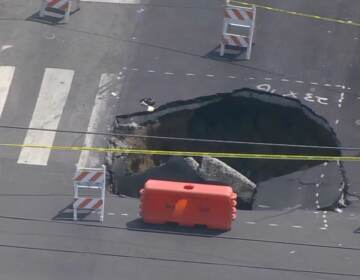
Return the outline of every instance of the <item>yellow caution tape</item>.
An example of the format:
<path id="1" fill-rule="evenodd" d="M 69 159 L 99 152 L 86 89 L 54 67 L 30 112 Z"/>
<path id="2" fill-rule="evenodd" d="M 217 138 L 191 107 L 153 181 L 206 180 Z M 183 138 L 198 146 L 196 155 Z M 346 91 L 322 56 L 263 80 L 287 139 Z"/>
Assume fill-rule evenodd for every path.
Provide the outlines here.
<path id="1" fill-rule="evenodd" d="M 256 7 L 268 10 L 275 12 L 283 13 L 291 15 L 300 16 L 313 19 L 331 22 L 359 27 L 360 27 L 360 23 L 358 22 L 354 22 L 350 20 L 345 20 L 326 17 L 316 15 L 293 11 L 267 6 L 256 4 L 245 2 L 234 0 L 230 0 L 230 4 L 234 5 L 238 4 L 248 6 L 256 6 Z"/>
<path id="2" fill-rule="evenodd" d="M 13 144 L 0 144 L 0 147 L 25 148 L 32 148 L 56 150 L 69 151 L 83 151 L 106 152 L 114 152 L 128 154 L 153 155 L 174 156 L 184 156 L 199 157 L 206 156 L 220 158 L 228 158 L 251 159 L 285 160 L 294 160 L 329 161 L 360 161 L 360 156 L 334 156 L 302 155 L 267 154 L 238 153 L 229 153 L 207 152 L 182 151 L 158 150 L 143 149 L 121 148 L 88 147 L 66 146 L 57 146 L 35 145 Z"/>

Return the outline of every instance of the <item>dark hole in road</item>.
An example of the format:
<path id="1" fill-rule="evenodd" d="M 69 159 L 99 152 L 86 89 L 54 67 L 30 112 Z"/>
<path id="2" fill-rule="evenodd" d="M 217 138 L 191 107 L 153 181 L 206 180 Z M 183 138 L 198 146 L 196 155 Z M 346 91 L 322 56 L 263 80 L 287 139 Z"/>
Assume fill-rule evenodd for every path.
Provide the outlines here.
<path id="1" fill-rule="evenodd" d="M 338 147 L 339 143 L 335 134 L 327 121 L 302 104 L 298 100 L 286 98 L 281 96 L 250 89 L 242 89 L 229 93 L 225 93 L 202 97 L 191 100 L 174 102 L 161 106 L 154 112 L 142 112 L 129 115 L 117 116 L 115 124 L 115 133 L 124 133 L 151 136 L 238 141 Z M 205 182 L 196 176 L 169 164 L 168 168 L 159 168 L 169 162 L 170 156 L 163 156 L 123 155 L 119 154 L 113 156 L 113 168 L 115 181 L 114 188 L 114 193 L 120 193 L 134 197 L 138 197 L 138 192 L 147 178 Z M 160 150 L 221 152 L 228 153 L 285 154 L 318 155 L 340 155 L 340 151 L 336 149 L 299 148 L 280 146 L 252 145 L 225 143 L 221 143 L 213 141 L 208 142 L 128 137 L 117 137 L 112 139 L 112 144 L 116 146 Z M 235 169 L 256 183 L 297 171 L 304 170 L 321 163 L 317 161 L 269 160 L 221 158 L 224 163 Z M 201 162 L 201 158 L 195 157 L 196 161 Z"/>

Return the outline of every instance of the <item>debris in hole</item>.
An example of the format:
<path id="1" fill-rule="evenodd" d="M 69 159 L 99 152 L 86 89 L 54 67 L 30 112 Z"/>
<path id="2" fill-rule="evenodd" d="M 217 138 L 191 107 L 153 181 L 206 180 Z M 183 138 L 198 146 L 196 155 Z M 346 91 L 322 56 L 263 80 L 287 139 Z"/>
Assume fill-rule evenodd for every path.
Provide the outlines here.
<path id="1" fill-rule="evenodd" d="M 140 104 L 146 107 L 148 112 L 153 112 L 155 109 L 154 104 L 155 106 L 155 103 L 151 97 L 147 98 L 144 98 L 140 100 Z"/>

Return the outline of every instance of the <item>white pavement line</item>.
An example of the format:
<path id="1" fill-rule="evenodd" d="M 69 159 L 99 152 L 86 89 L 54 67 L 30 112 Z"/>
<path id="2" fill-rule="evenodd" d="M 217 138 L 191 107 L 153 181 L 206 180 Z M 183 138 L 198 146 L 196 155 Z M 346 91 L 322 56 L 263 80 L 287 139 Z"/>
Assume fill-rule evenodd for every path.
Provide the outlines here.
<path id="1" fill-rule="evenodd" d="M 100 130 L 99 125 L 106 112 L 107 108 L 106 98 L 109 94 L 112 88 L 112 83 L 116 77 L 116 74 L 108 73 L 103 73 L 100 78 L 100 80 L 97 93 L 96 94 L 95 101 L 91 115 L 87 130 L 89 132 L 96 132 Z M 82 150 L 77 165 L 78 168 L 83 167 L 92 167 L 89 166 L 91 151 Z M 93 146 L 96 135 L 92 134 L 86 134 L 84 142 L 84 147 L 91 147 Z M 96 166 L 99 164 L 97 159 L 91 159 L 91 165 Z"/>
<path id="2" fill-rule="evenodd" d="M 149 70 L 146 72 L 151 73 L 155 73 L 155 71 L 153 70 Z"/>
<path id="3" fill-rule="evenodd" d="M 235 76 L 230 75 L 231 76 L 227 76 L 229 77 L 227 78 L 234 79 L 237 77 Z"/>
<path id="4" fill-rule="evenodd" d="M 263 79 L 269 81 L 273 79 L 271 78 L 266 77 L 266 78 Z"/>
<path id="5" fill-rule="evenodd" d="M 174 73 L 170 72 L 165 72 L 162 74 L 167 75 L 174 75 Z"/>
<path id="6" fill-rule="evenodd" d="M 92 2 L 105 3 L 122 4 L 139 4 L 140 2 L 140 0 L 81 0 L 81 2 Z"/>
<path id="7" fill-rule="evenodd" d="M 11 66 L 1 66 L 0 69 L 0 117 L 1 117 L 7 98 L 15 71 L 15 67 Z"/>
<path id="8" fill-rule="evenodd" d="M 195 76 L 197 74 L 191 73 L 186 73 L 186 76 Z"/>
<path id="9" fill-rule="evenodd" d="M 280 225 L 277 224 L 269 224 L 269 226 L 276 227 Z"/>
<path id="10" fill-rule="evenodd" d="M 292 228 L 296 228 L 299 229 L 304 228 L 300 225 L 295 225 L 293 226 L 292 227 Z"/>
<path id="11" fill-rule="evenodd" d="M 257 206 L 260 208 L 269 208 L 271 207 L 267 205 L 263 205 L 261 204 Z"/>
<path id="12" fill-rule="evenodd" d="M 336 125 L 339 124 L 339 120 L 338 118 L 335 122 Z"/>
<path id="13" fill-rule="evenodd" d="M 39 94 L 29 127 L 32 128 L 40 128 L 56 130 L 58 126 L 71 86 L 74 74 L 73 70 L 50 68 L 46 68 L 41 85 Z M 49 149 L 23 148 L 22 147 L 17 163 L 21 164 L 40 165 L 47 165 L 48 160 L 51 150 Z M 40 145 L 51 146 L 55 138 L 56 132 L 28 130 L 24 142 L 25 145 Z"/>
<path id="14" fill-rule="evenodd" d="M 216 75 L 210 74 L 206 74 L 207 77 L 214 77 Z"/>
<path id="15" fill-rule="evenodd" d="M 285 82 L 289 82 L 289 80 L 287 79 L 282 79 L 279 81 Z"/>
<path id="16" fill-rule="evenodd" d="M 247 224 L 253 224 L 251 225 L 256 224 L 256 222 L 248 221 L 244 222 Z"/>
<path id="17" fill-rule="evenodd" d="M 294 82 L 301 84 L 304 84 L 304 81 L 297 80 L 297 81 Z"/>
<path id="18" fill-rule="evenodd" d="M 323 178 L 326 176 L 323 174 L 321 174 L 320 177 Z"/>
<path id="19" fill-rule="evenodd" d="M 310 82 L 311 85 L 319 85 L 319 83 L 315 82 Z"/>

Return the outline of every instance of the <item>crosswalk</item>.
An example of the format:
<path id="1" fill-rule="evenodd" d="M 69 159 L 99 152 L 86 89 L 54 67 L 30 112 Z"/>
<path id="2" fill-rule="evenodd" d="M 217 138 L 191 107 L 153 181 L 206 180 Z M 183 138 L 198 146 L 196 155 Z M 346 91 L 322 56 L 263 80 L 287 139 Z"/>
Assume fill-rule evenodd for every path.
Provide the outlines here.
<path id="1" fill-rule="evenodd" d="M 76 78 L 75 71 L 70 69 L 50 68 L 45 68 L 41 81 L 39 81 L 40 87 L 36 102 L 28 128 L 45 129 L 45 130 L 27 130 L 23 142 L 24 145 L 34 145 L 53 146 L 56 135 L 56 131 L 45 131 L 47 130 L 58 130 L 60 121 L 64 116 L 63 112 L 71 94 L 72 85 Z M 95 132 L 101 130 L 99 126 L 107 111 L 107 106 L 110 98 L 112 98 L 111 92 L 114 82 L 119 83 L 118 74 L 106 73 L 100 74 L 98 88 L 96 91 L 95 100 L 88 100 L 93 106 L 87 128 L 81 129 L 86 131 Z M 25 165 L 47 166 L 52 151 L 49 149 L 39 149 L 27 147 L 23 147 L 18 154 L 17 163 Z M 6 105 L 6 101 L 11 94 L 11 87 L 16 75 L 16 67 L 12 66 L 0 66 L 0 124 L 2 114 Z M 77 165 L 86 168 L 91 160 L 96 161 L 93 155 L 89 152 L 83 151 L 80 155 Z M 95 137 L 91 134 L 86 134 L 84 138 L 83 146 L 93 146 Z M 70 118 L 72 116 L 65 116 Z"/>

